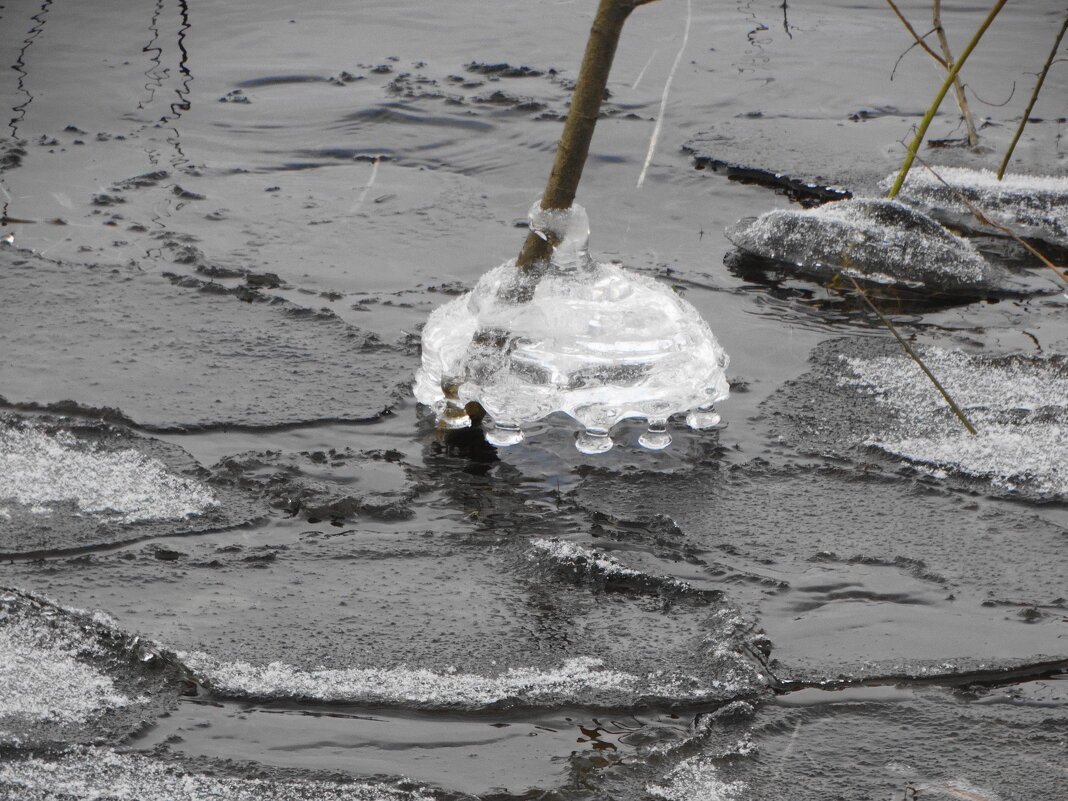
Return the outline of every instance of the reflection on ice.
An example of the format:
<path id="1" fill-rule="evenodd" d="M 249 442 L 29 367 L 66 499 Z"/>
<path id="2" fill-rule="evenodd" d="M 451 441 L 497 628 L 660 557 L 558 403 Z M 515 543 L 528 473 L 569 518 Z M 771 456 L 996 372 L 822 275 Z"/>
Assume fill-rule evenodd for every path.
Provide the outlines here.
<path id="1" fill-rule="evenodd" d="M 536 203 L 530 214 L 530 228 L 556 243 L 550 271 L 535 283 L 510 261 L 484 275 L 472 291 L 435 310 L 424 327 L 422 365 L 413 388 L 418 401 L 433 408 L 442 424 L 452 428 L 471 425 L 464 407 L 475 401 L 487 412 L 486 439 L 495 446 L 514 445 L 523 439 L 523 426 L 562 410 L 584 426 L 575 443 L 584 454 L 602 453 L 612 448 L 611 428 L 625 418 L 646 418 L 650 429 L 638 440 L 646 449 L 659 450 L 671 443 L 666 424 L 672 414 L 688 412 L 687 423 L 694 428 L 712 428 L 720 421 L 712 405 L 728 397 L 728 387 L 724 372 L 729 359 L 695 309 L 666 286 L 613 265 L 594 262 L 587 251 L 589 228 L 585 211 L 577 204 L 567 211 L 545 211 Z M 532 296 L 524 302 L 516 298 L 525 292 Z"/>
<path id="2" fill-rule="evenodd" d="M 765 259 L 795 265 L 798 270 L 826 280 L 841 274 L 876 283 L 966 295 L 1020 291 L 1006 270 L 987 262 L 970 243 L 954 235 L 934 220 L 898 202 L 883 199 L 853 198 L 826 204 L 811 210 L 774 210 L 754 219 L 743 220 L 726 230 L 726 237 L 739 249 Z"/>

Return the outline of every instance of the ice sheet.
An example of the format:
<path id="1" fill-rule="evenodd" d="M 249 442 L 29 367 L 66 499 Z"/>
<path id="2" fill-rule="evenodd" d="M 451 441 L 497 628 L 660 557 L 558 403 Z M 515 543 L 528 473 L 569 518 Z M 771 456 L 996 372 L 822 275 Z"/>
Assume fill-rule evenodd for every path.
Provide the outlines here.
<path id="1" fill-rule="evenodd" d="M 1068 178 L 1055 176 L 1007 174 L 1000 182 L 992 170 L 937 166 L 934 171 L 918 168 L 911 170 L 897 196 L 902 200 L 936 212 L 948 210 L 971 218 L 971 224 L 978 225 L 965 199 L 993 221 L 1006 226 L 1019 235 L 1036 237 L 1062 244 L 1068 243 Z M 879 186 L 887 190 L 896 178 L 896 173 L 887 176 Z"/>
<path id="2" fill-rule="evenodd" d="M 127 523 L 145 520 L 181 518 L 204 512 L 218 503 L 209 489 L 193 480 L 173 475 L 162 462 L 132 449 L 104 450 L 89 442 L 62 431 L 52 435 L 28 423 L 7 427 L 0 425 L 0 505 L 6 498 L 47 511 L 43 504 L 60 501 L 73 501 L 83 513 L 103 515 L 106 519 Z"/>
<path id="3" fill-rule="evenodd" d="M 878 402 L 890 407 L 898 421 L 892 432 L 868 439 L 866 443 L 904 458 L 936 476 L 952 471 L 990 482 L 993 486 L 1011 490 L 1024 490 L 1049 499 L 1068 497 L 1068 416 L 1064 405 L 1068 402 L 1068 371 L 1063 358 L 989 357 L 932 347 L 923 350 L 922 358 L 978 430 L 978 436 L 969 435 L 955 418 L 948 416 L 945 401 L 915 363 L 905 354 L 872 358 L 841 357 L 851 374 L 840 377 L 839 383 L 873 394 Z"/>

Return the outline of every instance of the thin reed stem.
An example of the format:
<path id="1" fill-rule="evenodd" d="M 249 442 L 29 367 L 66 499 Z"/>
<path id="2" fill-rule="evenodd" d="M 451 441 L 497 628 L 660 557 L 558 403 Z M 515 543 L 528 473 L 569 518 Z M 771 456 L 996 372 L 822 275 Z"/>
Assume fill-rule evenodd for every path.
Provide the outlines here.
<path id="1" fill-rule="evenodd" d="M 907 155 L 895 182 L 887 196 L 890 199 L 894 198 L 900 190 L 917 154 L 918 150 L 937 111 L 958 73 L 989 27 L 1008 0 L 998 0 L 959 57 L 953 64 L 936 97 L 922 120 L 915 136 L 909 146 Z"/>
<path id="2" fill-rule="evenodd" d="M 1021 136 L 1036 102 L 1041 89 L 1068 27 L 1068 14 L 1066 16 L 1042 70 L 1028 104 L 1013 138 L 1005 154 L 997 173 L 997 180 L 1002 180 L 1012 154 Z"/>
<path id="3" fill-rule="evenodd" d="M 608 78 L 623 25 L 634 8 L 655 0 L 600 0 L 588 41 L 569 109 L 548 181 L 541 200 L 541 209 L 564 210 L 572 207 L 599 114 Z M 550 258 L 556 243 L 532 231 L 528 235 L 517 259 L 517 267 L 522 271 L 537 275 Z"/>
<path id="4" fill-rule="evenodd" d="M 968 102 L 958 74 L 953 81 L 953 86 L 958 106 L 964 119 L 968 134 L 969 147 L 975 147 L 978 143 L 978 136 Z M 932 22 L 941 48 L 943 53 L 946 65 L 953 63 L 953 56 L 941 20 L 941 0 L 934 0 L 932 12 Z"/>
<path id="5" fill-rule="evenodd" d="M 978 435 L 977 431 L 968 419 L 962 410 L 917 353 L 901 335 L 891 321 L 878 308 L 853 276 L 846 276 L 852 283 L 857 293 L 898 341 L 909 356 L 920 368 L 946 401 L 950 408 L 971 435 Z"/>
<path id="6" fill-rule="evenodd" d="M 892 0 L 886 0 L 888 4 L 897 16 L 907 30 L 912 36 L 916 44 L 926 52 L 944 68 L 948 70 L 950 66 L 946 59 L 935 52 L 917 32 Z"/>

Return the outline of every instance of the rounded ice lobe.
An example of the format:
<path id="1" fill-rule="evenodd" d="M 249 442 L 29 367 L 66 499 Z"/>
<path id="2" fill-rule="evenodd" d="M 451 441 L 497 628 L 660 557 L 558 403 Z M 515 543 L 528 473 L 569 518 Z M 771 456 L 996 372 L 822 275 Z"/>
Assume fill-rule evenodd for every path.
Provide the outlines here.
<path id="1" fill-rule="evenodd" d="M 711 406 L 729 396 L 725 372 L 729 359 L 696 309 L 666 286 L 616 266 L 593 261 L 586 250 L 589 228 L 585 211 L 577 205 L 566 211 L 545 211 L 536 205 L 530 214 L 531 229 L 556 244 L 550 268 L 531 289 L 529 277 L 511 260 L 485 274 L 471 291 L 433 311 L 422 334 L 422 364 L 413 387 L 417 401 L 433 408 L 444 427 L 470 425 L 463 407 L 476 401 L 492 419 L 486 426 L 486 437 L 494 445 L 511 445 L 523 440 L 522 426 L 562 411 L 583 425 L 575 444 L 585 454 L 603 453 L 612 447 L 610 430 L 625 418 L 645 418 L 651 430 L 639 440 L 644 447 L 660 450 L 671 441 L 665 426 L 670 415 L 688 412 L 690 426 L 704 429 L 719 424 Z M 532 290 L 527 301 L 516 300 L 521 286 Z"/>
<path id="2" fill-rule="evenodd" d="M 841 274 L 872 282 L 964 295 L 1001 294 L 1023 291 L 1006 270 L 988 262 L 972 245 L 927 216 L 898 202 L 884 199 L 856 198 L 828 203 L 812 210 L 775 210 L 737 223 L 726 231 L 727 238 L 739 249 L 762 258 L 794 265 L 798 271 L 826 279 Z"/>

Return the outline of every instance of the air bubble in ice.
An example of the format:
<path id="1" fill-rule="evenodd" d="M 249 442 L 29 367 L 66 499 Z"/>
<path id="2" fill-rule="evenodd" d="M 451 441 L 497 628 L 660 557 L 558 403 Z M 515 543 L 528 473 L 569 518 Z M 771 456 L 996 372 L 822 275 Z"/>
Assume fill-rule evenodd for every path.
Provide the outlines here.
<path id="1" fill-rule="evenodd" d="M 638 440 L 645 448 L 662 449 L 671 442 L 666 423 L 672 414 L 688 412 L 687 423 L 697 429 L 716 427 L 720 419 L 713 405 L 729 396 L 725 373 L 728 357 L 696 310 L 667 286 L 619 267 L 594 261 L 588 253 L 589 224 L 585 211 L 578 204 L 565 211 L 544 210 L 536 203 L 529 216 L 531 229 L 555 245 L 550 267 L 532 288 L 530 277 L 510 261 L 485 274 L 472 290 L 433 311 L 422 334 L 422 364 L 413 387 L 417 401 L 433 408 L 441 425 L 452 428 L 470 425 L 466 405 L 475 401 L 486 411 L 485 437 L 494 446 L 514 445 L 523 439 L 522 426 L 562 411 L 583 425 L 575 446 L 585 454 L 603 453 L 612 448 L 611 428 L 625 418 L 647 419 L 650 429 Z M 528 287 L 529 300 L 517 300 L 519 287 Z"/>

